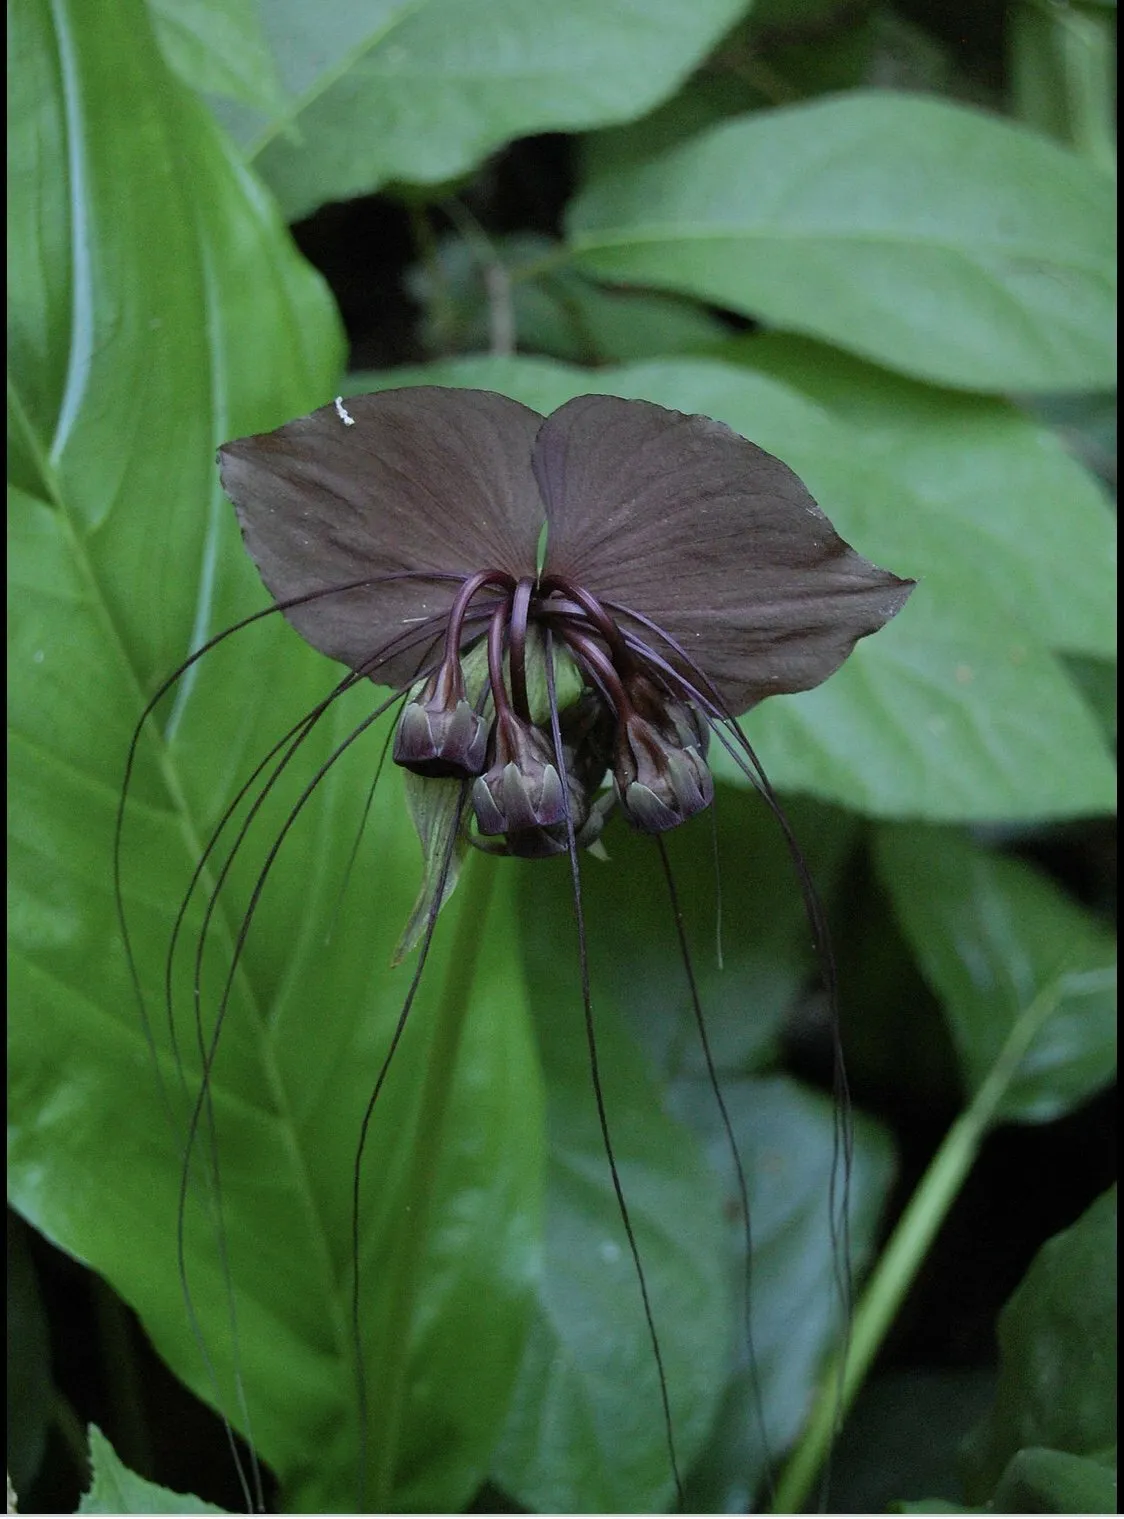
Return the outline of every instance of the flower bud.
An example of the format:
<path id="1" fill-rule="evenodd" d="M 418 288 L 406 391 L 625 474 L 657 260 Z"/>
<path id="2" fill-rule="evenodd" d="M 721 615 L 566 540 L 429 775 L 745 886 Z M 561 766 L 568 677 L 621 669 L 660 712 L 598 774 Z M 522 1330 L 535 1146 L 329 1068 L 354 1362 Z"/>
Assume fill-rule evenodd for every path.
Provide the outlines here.
<path id="1" fill-rule="evenodd" d="M 509 713 L 496 722 L 494 753 L 488 769 L 473 783 L 472 800 L 479 831 L 487 837 L 565 823 L 565 802 L 562 782 L 548 741 L 542 733 Z"/>
<path id="2" fill-rule="evenodd" d="M 466 701 L 462 674 L 456 661 L 445 661 L 403 709 L 395 734 L 393 753 L 395 762 L 416 774 L 430 778 L 463 778 L 480 775 L 486 764 L 488 728 L 484 718 Z"/>
<path id="3" fill-rule="evenodd" d="M 619 732 L 613 776 L 622 809 L 632 825 L 645 832 L 658 833 L 674 828 L 708 806 L 714 797 L 713 779 L 698 744 L 682 740 L 696 735 L 687 707 L 674 714 L 669 709 L 679 703 L 669 703 L 666 719 L 659 727 L 634 712 L 628 714 Z"/>

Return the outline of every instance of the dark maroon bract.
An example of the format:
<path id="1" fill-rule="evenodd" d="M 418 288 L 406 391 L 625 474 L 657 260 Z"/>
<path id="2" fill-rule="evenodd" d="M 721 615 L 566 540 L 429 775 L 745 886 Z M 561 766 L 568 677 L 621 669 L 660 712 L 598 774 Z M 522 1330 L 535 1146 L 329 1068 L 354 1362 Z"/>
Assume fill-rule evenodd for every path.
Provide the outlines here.
<path id="1" fill-rule="evenodd" d="M 513 400 L 490 392 L 420 387 L 360 396 L 220 449 L 222 479 L 263 580 L 288 619 L 312 646 L 374 681 L 412 692 L 399 718 L 393 757 L 420 776 L 470 781 L 475 843 L 522 856 L 562 852 L 570 838 L 593 843 L 615 798 L 632 825 L 652 833 L 672 828 L 708 805 L 714 793 L 706 756 L 709 725 L 729 720 L 769 695 L 812 689 L 833 674 L 860 638 L 877 630 L 901 608 L 914 585 L 866 561 L 842 540 L 792 470 L 722 424 L 643 402 L 596 395 L 577 397 L 546 418 Z M 562 666 L 577 677 L 556 697 Z M 537 563 L 543 525 L 546 557 Z M 614 792 L 600 790 L 611 770 Z"/>

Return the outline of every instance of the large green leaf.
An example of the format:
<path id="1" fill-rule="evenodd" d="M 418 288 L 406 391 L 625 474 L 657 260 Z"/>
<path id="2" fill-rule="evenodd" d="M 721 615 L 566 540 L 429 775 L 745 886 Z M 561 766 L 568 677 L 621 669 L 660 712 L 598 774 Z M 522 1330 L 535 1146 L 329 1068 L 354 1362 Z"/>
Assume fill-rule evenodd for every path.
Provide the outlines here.
<path id="1" fill-rule="evenodd" d="M 762 1460 L 741 1326 L 738 1197 L 712 1091 L 699 1071 L 698 1040 L 663 873 L 651 843 L 618 826 L 606 833 L 610 862 L 590 861 L 583 870 L 583 898 L 599 1064 L 615 1153 L 641 1256 L 667 1377 L 678 1459 L 684 1473 L 721 1401 L 719 1448 L 708 1442 L 704 1476 L 708 1499 L 718 1487 L 749 1491 L 761 1477 Z M 596 1116 L 580 1019 L 568 871 L 560 864 L 524 870 L 521 929 L 549 1092 L 548 1263 L 511 1417 L 496 1456 L 495 1477 L 523 1504 L 577 1511 L 630 1511 L 667 1504 L 671 1483 L 653 1359 Z M 830 1102 L 786 1079 L 748 1081 L 730 1077 L 722 1085 L 751 1186 L 754 1241 L 754 1330 L 759 1386 L 773 1456 L 792 1438 L 806 1411 L 819 1363 L 836 1328 L 828 1202 L 834 1129 Z M 712 854 L 704 830 L 678 842 L 676 869 L 714 1051 L 726 1072 L 763 1057 L 762 1046 L 808 959 L 797 947 L 800 892 L 776 851 L 759 852 L 751 799 L 733 792 L 720 809 L 725 965 L 714 966 Z M 852 1183 L 855 1263 L 861 1265 L 891 1172 L 884 1138 L 861 1124 Z M 686 1131 L 667 1116 L 619 1021 L 651 1021 L 644 1041 L 665 1072 L 681 1071 L 670 1092 L 673 1111 L 701 1135 L 722 1188 L 706 1172 Z M 621 935 L 620 902 L 628 892 L 628 935 Z"/>
<path id="2" fill-rule="evenodd" d="M 1060 1482 L 1071 1490 L 1081 1477 L 1087 1502 L 1089 1476 L 1048 1458 L 1050 1452 L 1111 1462 L 1116 1441 L 1116 1248 L 1117 1199 L 1115 1187 L 1100 1197 L 1071 1228 L 1054 1237 L 1040 1250 L 1022 1282 L 1004 1308 L 999 1322 L 1000 1374 L 994 1407 L 973 1435 L 965 1452 L 968 1495 L 973 1502 L 982 1502 L 1002 1479 L 1009 1498 L 1021 1480 L 1024 1492 L 1033 1482 L 1040 1488 Z M 1100 1512 L 1083 1506 L 1046 1511 Z M 1013 1472 L 1008 1465 L 1022 1453 L 1021 1469 Z"/>
<path id="3" fill-rule="evenodd" d="M 249 157 L 257 164 L 291 219 L 306 214 L 325 202 L 370 193 L 389 180 L 431 185 L 472 169 L 488 152 L 515 137 L 537 132 L 581 129 L 633 118 L 656 104 L 683 80 L 746 8 L 746 0 L 698 0 L 688 8 L 675 0 L 575 0 L 550 8 L 515 0 L 324 0 L 312 8 L 298 0 L 276 0 L 264 10 L 266 28 L 288 101 L 266 117 L 240 117 L 232 123 Z"/>
<path id="4" fill-rule="evenodd" d="M 1113 810 L 1115 775 L 1100 729 L 1063 668 L 1041 640 L 1033 605 L 1009 606 L 1024 550 L 1009 569 L 994 541 L 990 558 L 980 554 L 980 533 L 949 531 L 942 501 L 915 489 L 906 459 L 867 459 L 858 431 L 779 381 L 718 362 L 686 359 L 588 371 L 538 360 L 477 358 L 352 378 L 356 390 L 420 383 L 475 385 L 503 391 L 545 412 L 588 390 L 632 396 L 723 420 L 795 468 L 846 539 L 870 557 L 900 573 L 923 577 L 905 609 L 888 627 L 864 641 L 834 678 L 816 691 L 764 704 L 745 725 L 774 783 L 877 815 L 941 819 L 1034 818 Z M 716 745 L 719 773 L 734 773 Z M 1036 574 L 1045 581 L 1046 562 L 1034 559 Z"/>
<path id="5" fill-rule="evenodd" d="M 155 682 L 208 634 L 264 600 L 214 478 L 213 449 L 222 438 L 273 425 L 330 397 L 341 351 L 336 317 L 320 282 L 297 257 L 268 197 L 237 162 L 206 114 L 164 69 L 141 5 L 27 4 L 13 6 L 13 78 L 37 81 L 13 144 L 12 377 L 8 387 L 27 488 L 9 493 L 14 622 L 11 640 L 11 973 L 9 1197 L 38 1229 L 104 1274 L 135 1307 L 168 1364 L 247 1433 L 281 1478 L 289 1505 L 323 1511 L 357 1505 L 359 1439 L 351 1295 L 350 1183 L 358 1126 L 411 973 L 387 968 L 421 871 L 399 787 L 382 788 L 354 885 L 324 943 L 379 748 L 378 729 L 319 789 L 274 869 L 234 982 L 196 1155 L 220 1160 L 222 1211 L 199 1158 L 183 1221 L 194 1328 L 178 1281 L 176 1237 L 184 1132 L 199 1067 L 189 981 L 202 906 L 187 914 L 174 1051 L 162 1003 L 164 951 L 194 864 L 240 777 L 337 676 L 283 627 L 266 624 L 211 658 L 141 744 L 124 838 L 124 895 L 164 1079 L 158 1084 L 116 931 L 111 862 L 117 796 L 129 734 Z M 469 918 L 477 972 L 441 938 L 370 1134 L 363 1176 L 362 1335 L 370 1406 L 380 1411 L 368 1444 L 368 1483 L 383 1507 L 452 1508 L 466 1501 L 482 1474 L 518 1366 L 530 1282 L 537 1269 L 542 1126 L 540 1084 L 520 976 L 501 933 Z M 235 932 L 269 842 L 303 784 L 371 704 L 360 692 L 348 712 L 338 708 L 301 749 L 295 781 L 258 820 L 214 913 L 203 963 L 201 1013 L 212 1024 Z M 507 880 L 491 911 L 509 916 Z"/>
<path id="6" fill-rule="evenodd" d="M 575 259 L 601 276 L 691 293 L 789 330 L 823 338 L 909 374 L 972 390 L 1058 390 L 1112 385 L 1114 373 L 1114 211 L 1112 178 L 1029 131 L 943 101 L 888 92 L 856 93 L 723 123 L 643 164 L 591 178 L 570 209 L 567 233 Z"/>
<path id="7" fill-rule="evenodd" d="M 693 1476 L 688 1499 L 693 1512 L 746 1512 L 769 1472 L 803 1428 L 830 1349 L 839 1341 L 841 1316 L 838 1286 L 842 1245 L 831 1233 L 829 1205 L 833 1185 L 842 1189 L 842 1172 L 833 1176 L 837 1119 L 830 1099 L 784 1077 L 723 1083 L 723 1094 L 749 1181 L 752 1242 L 751 1281 L 752 1364 L 745 1343 L 736 1343 L 735 1373 L 727 1387 L 716 1429 Z M 891 1140 L 882 1128 L 860 1115 L 855 1123 L 851 1173 L 847 1181 L 850 1269 L 858 1280 L 871 1253 L 894 1173 Z M 737 1293 L 744 1291 L 744 1254 L 738 1195 L 729 1149 L 708 1081 L 689 1077 L 674 1085 L 675 1111 L 706 1134 L 712 1163 L 724 1178 Z"/>
<path id="8" fill-rule="evenodd" d="M 582 1013 L 570 879 L 564 860 L 551 867 L 533 866 L 521 870 L 521 940 L 547 1079 L 550 1150 L 547 1195 L 548 1267 L 542 1280 L 512 1411 L 495 1458 L 495 1476 L 521 1503 L 544 1512 L 646 1512 L 666 1508 L 674 1495 L 656 1366 L 632 1258 L 620 1219 L 595 1106 Z M 735 1322 L 728 1285 L 719 1187 L 687 1132 L 667 1116 L 597 971 L 619 943 L 619 925 L 589 917 L 594 956 L 593 1015 L 602 1086 L 614 1153 L 648 1289 L 663 1362 L 678 1460 L 682 1470 L 697 1451 L 716 1411 Z M 631 889 L 634 872 L 593 863 L 590 868 L 614 872 L 618 892 Z"/>
<path id="9" fill-rule="evenodd" d="M 927 979 L 943 1003 L 968 1089 L 974 1092 L 988 1076 L 1018 1017 L 1040 998 L 1050 998 L 1051 1012 L 1013 1077 L 998 1112 L 1000 1118 L 1043 1122 L 1070 1110 L 1110 1080 L 1115 1069 L 1115 943 L 1111 934 L 1031 865 L 999 856 L 951 831 L 904 827 L 880 830 L 876 845 L 878 866 L 900 924 Z"/>
<path id="10" fill-rule="evenodd" d="M 901 512 L 899 552 L 908 553 L 920 530 L 926 536 L 920 552 L 930 564 L 953 558 L 961 570 L 976 564 L 991 596 L 999 596 L 1014 618 L 1023 615 L 1049 648 L 1113 659 L 1116 652 L 1116 518 L 1097 481 L 1063 446 L 1057 434 L 1006 401 L 918 384 L 808 339 L 770 333 L 738 340 L 727 349 L 729 355 L 804 392 L 858 434 L 864 458 L 904 482 L 927 509 L 920 525 L 914 512 Z"/>

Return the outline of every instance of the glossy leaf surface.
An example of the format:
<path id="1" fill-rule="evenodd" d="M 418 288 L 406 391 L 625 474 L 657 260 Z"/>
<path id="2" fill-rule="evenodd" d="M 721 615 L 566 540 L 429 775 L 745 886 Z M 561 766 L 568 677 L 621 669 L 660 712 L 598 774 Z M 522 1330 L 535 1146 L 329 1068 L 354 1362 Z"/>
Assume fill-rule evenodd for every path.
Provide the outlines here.
<path id="1" fill-rule="evenodd" d="M 858 92 L 728 121 L 621 173 L 593 177 L 569 209 L 569 243 L 580 264 L 607 278 L 683 291 L 787 330 L 818 337 L 904 372 L 940 383 L 979 390 L 1092 388 L 1113 384 L 1114 220 L 1112 178 L 1030 132 L 948 102 L 889 92 Z"/>
<path id="2" fill-rule="evenodd" d="M 1072 1227 L 1046 1242 L 999 1318 L 1000 1376 L 994 1407 L 970 1440 L 965 1454 L 969 1499 L 981 1502 L 998 1482 L 1010 1499 L 1019 1486 L 1008 1464 L 1022 1454 L 1024 1492 L 1036 1468 L 1038 1488 L 1061 1482 L 1072 1490 L 1078 1472 L 1066 1471 L 1065 1464 L 1043 1459 L 1051 1450 L 1111 1463 L 1116 1439 L 1116 1236 L 1117 1200 L 1115 1187 L 1100 1197 Z M 1032 1448 L 1046 1448 L 1033 1462 L 1028 1460 Z"/>
<path id="3" fill-rule="evenodd" d="M 263 17 L 286 97 L 282 110 L 235 122 L 239 139 L 291 218 L 301 217 L 325 202 L 370 193 L 391 179 L 429 186 L 462 174 L 504 141 L 537 132 L 582 129 L 632 118 L 661 101 L 705 55 L 746 8 L 743 0 L 701 0 L 687 8 L 672 0 L 650 0 L 641 7 L 624 0 L 573 0 L 549 10 L 509 0 L 324 0 L 312 9 L 297 0 L 274 0 Z"/>
<path id="4" fill-rule="evenodd" d="M 1112 1079 L 1116 1060 L 1116 982 L 1114 937 L 1038 871 L 1024 862 L 1000 857 L 953 832 L 912 827 L 881 831 L 877 838 L 877 862 L 898 919 L 924 974 L 942 1001 L 959 1057 L 966 1087 L 973 1093 L 986 1079 L 1017 1018 L 1038 999 L 1048 999 L 1053 1009 L 1013 1078 L 999 1112 L 1004 1119 L 1042 1122 L 1066 1113 Z"/>

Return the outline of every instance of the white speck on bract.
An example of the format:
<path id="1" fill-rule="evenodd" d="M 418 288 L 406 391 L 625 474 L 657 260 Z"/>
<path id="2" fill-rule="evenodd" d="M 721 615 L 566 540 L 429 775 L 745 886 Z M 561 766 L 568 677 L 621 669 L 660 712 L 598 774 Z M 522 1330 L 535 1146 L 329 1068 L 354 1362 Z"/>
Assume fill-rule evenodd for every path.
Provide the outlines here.
<path id="1" fill-rule="evenodd" d="M 338 416 L 343 424 L 350 427 L 355 425 L 354 419 L 349 413 L 344 405 L 342 396 L 337 396 L 334 401 L 334 405 Z"/>

